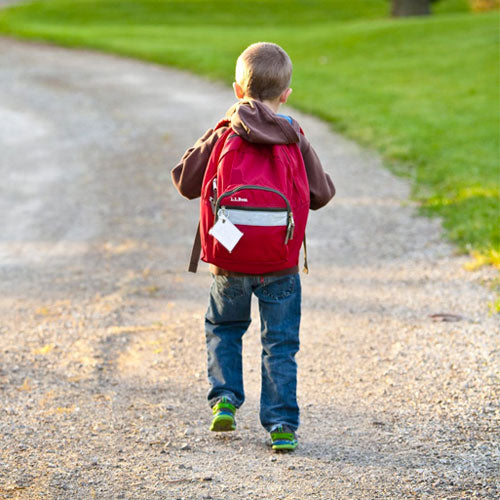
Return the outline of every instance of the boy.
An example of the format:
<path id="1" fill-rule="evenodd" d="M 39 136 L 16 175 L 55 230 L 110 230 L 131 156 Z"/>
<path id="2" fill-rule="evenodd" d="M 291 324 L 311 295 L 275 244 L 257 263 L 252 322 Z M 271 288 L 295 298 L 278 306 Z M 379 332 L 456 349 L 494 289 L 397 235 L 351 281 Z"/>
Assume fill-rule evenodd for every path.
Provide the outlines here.
<path id="1" fill-rule="evenodd" d="M 299 348 L 299 329 L 301 305 L 301 288 L 297 265 L 259 275 L 234 272 L 211 264 L 210 268 L 213 278 L 205 324 L 210 389 L 208 399 L 213 410 L 212 431 L 230 431 L 236 428 L 235 412 L 244 402 L 242 371 L 242 337 L 250 323 L 250 309 L 252 293 L 259 299 L 261 326 L 262 356 L 261 362 L 262 382 L 260 409 L 260 422 L 270 434 L 272 446 L 274 450 L 294 450 L 297 445 L 296 431 L 299 425 L 299 409 L 296 398 L 297 370 L 295 356 Z M 236 66 L 236 80 L 233 86 L 238 101 L 226 114 L 227 124 L 209 130 L 184 155 L 181 161 L 172 171 L 172 179 L 179 192 L 190 200 L 200 196 L 205 171 L 212 151 L 218 140 L 230 126 L 233 132 L 245 140 L 258 145 L 297 144 L 302 155 L 309 185 L 310 208 L 314 210 L 324 206 L 335 194 L 333 183 L 324 171 L 316 154 L 303 134 L 297 122 L 290 117 L 278 114 L 280 105 L 286 102 L 292 91 L 290 87 L 292 64 L 288 54 L 278 45 L 271 43 L 257 43 L 249 46 L 239 57 Z"/>

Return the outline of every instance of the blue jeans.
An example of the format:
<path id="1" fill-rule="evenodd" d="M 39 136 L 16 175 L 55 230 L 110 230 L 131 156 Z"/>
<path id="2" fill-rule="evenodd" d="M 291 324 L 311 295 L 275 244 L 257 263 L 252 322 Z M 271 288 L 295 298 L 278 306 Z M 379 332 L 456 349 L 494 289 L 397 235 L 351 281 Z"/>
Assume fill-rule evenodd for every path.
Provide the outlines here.
<path id="1" fill-rule="evenodd" d="M 240 277 L 214 276 L 210 292 L 209 306 L 205 319 L 205 324 L 208 360 L 208 378 L 211 387 L 208 396 L 209 402 L 212 407 L 222 396 L 226 396 L 237 408 L 243 404 L 245 396 L 243 384 L 242 361 L 242 338 L 251 323 L 251 299 L 253 293 L 258 297 L 260 315 L 262 351 L 261 362 L 261 379 L 260 422 L 269 431 L 278 424 L 285 424 L 295 431 L 299 425 L 299 410 L 296 397 L 297 381 L 297 367 L 295 356 L 299 349 L 299 332 L 301 309 L 301 286 L 299 274 L 278 277 L 274 276 L 269 277 L 251 276 Z"/>

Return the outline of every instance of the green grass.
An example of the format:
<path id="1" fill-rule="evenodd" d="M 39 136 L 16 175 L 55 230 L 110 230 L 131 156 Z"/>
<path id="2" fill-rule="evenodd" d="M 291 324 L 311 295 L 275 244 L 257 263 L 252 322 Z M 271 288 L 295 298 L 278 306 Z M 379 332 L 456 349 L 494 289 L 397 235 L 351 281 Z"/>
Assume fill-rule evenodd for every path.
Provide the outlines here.
<path id="1" fill-rule="evenodd" d="M 461 249 L 498 257 L 500 250 L 500 229 L 499 112 L 498 13 L 474 14 L 468 12 L 466 0 L 443 0 L 434 5 L 435 16 L 394 20 L 387 17 L 389 3 L 385 0 L 300 0 L 214 1 L 46 0 L 12 8 L 0 14 L 0 32 L 35 39 L 43 39 L 70 46 L 82 46 L 111 51 L 191 70 L 230 83 L 233 77 L 235 58 L 249 44 L 258 40 L 276 41 L 288 51 L 294 63 L 293 93 L 289 104 L 327 119 L 338 130 L 381 152 L 389 165 L 413 181 L 414 195 L 422 204 L 424 213 L 442 215 L 449 236 Z"/>

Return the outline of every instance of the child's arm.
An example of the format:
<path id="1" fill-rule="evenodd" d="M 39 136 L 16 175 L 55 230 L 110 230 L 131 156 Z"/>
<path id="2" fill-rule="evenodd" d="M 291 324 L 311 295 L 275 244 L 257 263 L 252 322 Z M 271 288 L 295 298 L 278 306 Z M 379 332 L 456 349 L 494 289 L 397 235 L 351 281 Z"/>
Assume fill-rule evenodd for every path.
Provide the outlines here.
<path id="1" fill-rule="evenodd" d="M 173 183 L 181 195 L 189 199 L 193 199 L 201 196 L 201 189 L 204 175 L 210 156 L 212 150 L 219 137 L 223 134 L 225 127 L 220 127 L 215 130 L 209 129 L 194 145 L 185 152 L 179 164 L 171 170 L 171 174 Z"/>
<path id="2" fill-rule="evenodd" d="M 324 206 L 332 199 L 335 194 L 335 187 L 329 175 L 325 172 L 319 159 L 316 153 L 305 136 L 300 134 L 299 146 L 302 153 L 308 179 L 310 192 L 310 209 L 316 210 Z"/>

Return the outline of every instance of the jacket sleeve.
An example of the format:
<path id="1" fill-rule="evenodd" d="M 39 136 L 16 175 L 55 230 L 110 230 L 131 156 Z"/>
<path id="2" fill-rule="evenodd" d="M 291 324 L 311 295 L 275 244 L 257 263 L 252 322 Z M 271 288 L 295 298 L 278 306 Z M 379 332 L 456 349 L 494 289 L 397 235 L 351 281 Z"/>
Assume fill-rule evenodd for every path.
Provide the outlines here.
<path id="1" fill-rule="evenodd" d="M 200 196 L 204 174 L 213 148 L 225 129 L 223 128 L 210 129 L 190 148 L 185 152 L 179 164 L 174 167 L 171 172 L 172 180 L 180 194 L 188 199 L 193 199 Z"/>
<path id="2" fill-rule="evenodd" d="M 300 135 L 299 146 L 303 156 L 304 162 L 309 184 L 310 192 L 310 209 L 316 210 L 326 205 L 332 199 L 335 194 L 335 187 L 329 175 L 324 170 L 316 153 L 305 136 L 301 133 Z"/>

